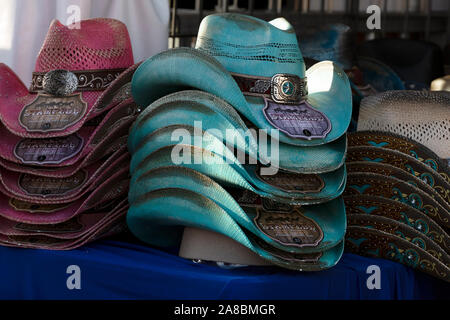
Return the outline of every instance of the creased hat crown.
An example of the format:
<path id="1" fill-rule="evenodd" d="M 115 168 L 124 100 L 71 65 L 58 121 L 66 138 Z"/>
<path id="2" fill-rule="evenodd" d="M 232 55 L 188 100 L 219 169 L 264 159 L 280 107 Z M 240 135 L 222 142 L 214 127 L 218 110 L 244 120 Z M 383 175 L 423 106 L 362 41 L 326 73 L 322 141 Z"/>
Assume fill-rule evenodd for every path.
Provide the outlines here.
<path id="1" fill-rule="evenodd" d="M 67 27 L 57 20 L 52 21 L 42 47 L 38 56 L 35 67 L 35 72 L 46 72 L 56 69 L 63 69 L 72 71 L 77 70 L 94 70 L 128 68 L 134 63 L 131 44 L 128 32 L 126 26 L 122 22 L 112 19 L 98 18 L 96 19 L 84 20 L 79 22 L 79 27 L 72 25 Z"/>
<path id="2" fill-rule="evenodd" d="M 230 72 L 263 77 L 271 77 L 276 74 L 294 74 L 304 79 L 305 67 L 302 55 L 299 48 L 295 32 L 290 24 L 285 20 L 281 18 L 268 22 L 247 15 L 225 13 L 209 15 L 202 20 L 198 34 L 196 48 L 214 57 Z"/>

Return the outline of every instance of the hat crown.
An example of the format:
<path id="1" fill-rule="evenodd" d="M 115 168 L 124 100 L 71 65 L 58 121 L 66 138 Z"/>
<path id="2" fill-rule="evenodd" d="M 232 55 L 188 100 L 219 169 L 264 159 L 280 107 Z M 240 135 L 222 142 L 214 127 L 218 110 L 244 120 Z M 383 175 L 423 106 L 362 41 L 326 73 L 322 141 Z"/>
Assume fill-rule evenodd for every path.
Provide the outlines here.
<path id="1" fill-rule="evenodd" d="M 388 91 L 370 96 L 362 100 L 358 120 L 358 131 L 380 131 L 394 133 L 411 139 L 424 145 L 433 151 L 440 157 L 446 159 L 450 158 L 450 92 L 415 91 L 407 90 L 397 90 L 395 91 Z"/>
<path id="2" fill-rule="evenodd" d="M 124 23 L 114 19 L 99 18 L 80 21 L 78 26 L 74 25 L 66 26 L 62 24 L 57 20 L 52 21 L 42 47 L 38 55 L 35 67 L 35 72 L 46 72 L 57 69 L 72 70 L 99 70 L 127 68 L 134 63 L 131 44 L 128 32 Z"/>
<path id="3" fill-rule="evenodd" d="M 238 14 L 225 13 L 209 15 L 202 20 L 198 34 L 196 48 L 214 57 L 230 72 L 254 76 L 271 77 L 277 74 L 292 74 L 304 79 L 305 75 L 305 67 L 302 55 L 299 48 L 295 32 L 292 27 L 286 20 L 279 18 L 271 22 L 267 22 L 254 17 Z"/>

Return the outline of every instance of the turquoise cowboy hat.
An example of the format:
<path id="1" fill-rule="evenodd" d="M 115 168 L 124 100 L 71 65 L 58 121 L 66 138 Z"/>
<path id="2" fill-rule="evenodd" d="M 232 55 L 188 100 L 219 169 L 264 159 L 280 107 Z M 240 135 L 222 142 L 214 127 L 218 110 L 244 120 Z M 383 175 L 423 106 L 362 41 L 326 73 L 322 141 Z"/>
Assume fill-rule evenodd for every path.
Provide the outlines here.
<path id="1" fill-rule="evenodd" d="M 270 218 L 271 213 L 262 207 L 254 208 L 248 208 L 247 212 L 237 209 L 239 205 L 234 204 L 234 209 L 230 211 L 233 206 L 232 202 L 225 199 L 221 202 L 227 209 L 223 207 L 213 200 L 183 186 L 183 188 L 163 188 L 143 193 L 131 204 L 127 217 L 127 224 L 132 233 L 145 242 L 156 246 L 165 247 L 179 245 L 184 227 L 193 227 L 205 229 L 223 234 L 240 243 L 272 263 L 289 269 L 314 271 L 321 270 L 334 266 L 341 257 L 343 250 L 343 241 L 328 249 L 312 252 L 298 253 L 293 248 L 306 247 L 300 240 L 307 240 L 306 234 L 300 233 L 300 238 L 277 234 L 267 234 L 262 238 L 260 234 L 267 222 L 267 214 Z M 304 211 L 296 216 L 316 227 L 308 234 L 316 240 L 321 239 L 321 243 L 325 235 L 324 231 L 319 232 L 318 224 L 304 215 Z M 217 189 L 213 188 L 208 193 L 218 201 L 227 192 L 214 194 Z M 274 217 L 278 217 L 287 214 L 282 212 L 273 212 Z M 175 180 L 172 185 L 178 185 Z M 241 226 L 238 221 L 246 226 Z M 207 189 L 202 191 L 207 193 Z"/>
<path id="2" fill-rule="evenodd" d="M 236 111 L 225 101 L 209 93 L 191 90 L 177 92 L 164 97 L 154 102 L 139 115 L 129 132 L 128 146 L 133 155 L 131 169 L 132 173 L 136 163 L 140 162 L 147 153 L 153 143 L 146 138 L 160 128 L 179 124 L 192 126 L 207 131 L 223 141 L 227 146 L 231 146 L 242 154 L 246 154 L 251 158 L 258 160 L 262 164 L 271 164 L 288 171 L 299 173 L 318 173 L 335 171 L 343 165 L 347 148 L 346 135 L 324 146 L 307 147 L 290 145 L 274 140 L 276 144 L 272 150 L 272 138 L 267 136 L 267 149 L 262 153 L 254 135 L 248 134 L 249 129 Z M 276 163 L 272 160 L 276 156 Z"/>
<path id="3" fill-rule="evenodd" d="M 271 245 L 285 251 L 296 253 L 318 252 L 329 249 L 339 244 L 345 235 L 346 221 L 345 209 L 342 197 L 319 205 L 296 207 L 289 205 L 277 205 L 285 210 L 286 214 L 279 214 L 277 218 L 284 217 L 289 222 L 288 216 L 298 220 L 299 210 L 301 211 L 301 219 L 305 218 L 304 226 L 313 226 L 319 230 L 315 237 L 307 237 L 303 239 L 284 241 L 277 236 L 270 236 L 261 225 L 258 225 L 257 216 L 262 209 L 257 209 L 259 204 L 265 204 L 265 211 L 269 211 L 270 204 L 274 203 L 261 198 L 255 194 L 250 193 L 243 198 L 253 198 L 252 204 L 238 203 L 239 199 L 243 196 L 243 192 L 228 192 L 213 180 L 197 171 L 184 167 L 168 166 L 149 170 L 140 176 L 132 186 L 129 193 L 129 202 L 132 206 L 137 203 L 149 192 L 161 189 L 184 189 L 189 190 L 212 200 L 229 214 L 239 225 Z"/>
<path id="4" fill-rule="evenodd" d="M 330 173 L 305 175 L 282 172 L 272 175 L 266 175 L 261 172 L 261 167 L 253 164 L 241 164 L 234 156 L 232 152 L 212 135 L 204 135 L 202 140 L 203 146 L 197 146 L 182 144 L 170 140 L 174 127 L 167 127 L 155 132 L 151 138 L 154 142 L 154 149 L 148 148 L 148 153 L 141 161 L 135 165 L 130 184 L 132 185 L 147 171 L 155 168 L 176 165 L 190 168 L 198 171 L 225 185 L 250 191 L 279 202 L 301 204 L 307 204 L 322 203 L 336 198 L 342 194 L 346 183 L 346 169 L 343 165 L 337 172 Z M 178 127 L 177 129 L 190 130 L 186 127 Z M 180 158 L 174 162 L 174 156 Z"/>
<path id="5" fill-rule="evenodd" d="M 278 19 L 268 22 L 244 15 L 227 13 L 210 15 L 203 19 L 198 34 L 196 48 L 181 48 L 169 50 L 154 56 L 143 63 L 134 74 L 132 82 L 132 93 L 135 100 L 139 105 L 145 108 L 157 99 L 174 92 L 193 88 L 213 94 L 229 103 L 256 128 L 267 130 L 269 136 L 274 128 L 279 132 L 279 140 L 284 143 L 300 146 L 315 146 L 329 143 L 338 139 L 344 135 L 349 125 L 352 111 L 352 96 L 349 81 L 344 71 L 337 65 L 329 61 L 320 62 L 305 70 L 305 66 L 293 28 L 285 19 Z"/>

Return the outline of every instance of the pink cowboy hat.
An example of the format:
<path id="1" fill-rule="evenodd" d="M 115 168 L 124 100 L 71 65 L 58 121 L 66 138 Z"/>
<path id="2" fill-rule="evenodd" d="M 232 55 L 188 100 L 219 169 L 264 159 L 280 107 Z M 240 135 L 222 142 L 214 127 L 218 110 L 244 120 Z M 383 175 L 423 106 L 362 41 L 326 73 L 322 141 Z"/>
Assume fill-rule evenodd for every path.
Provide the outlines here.
<path id="1" fill-rule="evenodd" d="M 66 136 L 79 130 L 85 122 L 102 114 L 127 97 L 131 97 L 129 83 L 137 65 L 134 65 L 132 49 L 127 28 L 122 22 L 112 19 L 97 18 L 81 21 L 78 29 L 73 25 L 65 26 L 55 19 L 51 24 L 45 40 L 37 58 L 31 86 L 28 90 L 14 72 L 4 64 L 0 64 L 0 121 L 13 135 L 29 138 L 44 138 Z"/>

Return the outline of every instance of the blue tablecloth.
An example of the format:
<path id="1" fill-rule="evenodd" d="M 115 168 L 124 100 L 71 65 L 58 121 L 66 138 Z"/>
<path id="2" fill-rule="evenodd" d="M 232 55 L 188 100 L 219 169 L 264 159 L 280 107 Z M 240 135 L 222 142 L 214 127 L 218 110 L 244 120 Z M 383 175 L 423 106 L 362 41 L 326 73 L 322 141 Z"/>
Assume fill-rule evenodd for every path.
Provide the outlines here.
<path id="1" fill-rule="evenodd" d="M 109 240 L 103 240 L 72 251 L 58 251 L 36 250 L 0 247 L 0 299 L 418 299 L 448 298 L 450 286 L 446 283 L 435 279 L 394 262 L 381 259 L 370 259 L 346 253 L 337 266 L 329 270 L 313 273 L 294 272 L 274 267 L 248 267 L 229 270 L 213 265 L 199 264 L 177 257 L 176 254 L 155 249 L 140 244 Z M 368 290 L 366 282 L 368 277 L 366 270 L 369 265 L 378 265 L 381 270 L 381 289 Z M 71 264 L 80 267 L 80 289 L 69 290 L 66 283 L 71 274 L 65 273 Z"/>

